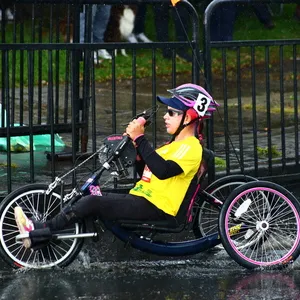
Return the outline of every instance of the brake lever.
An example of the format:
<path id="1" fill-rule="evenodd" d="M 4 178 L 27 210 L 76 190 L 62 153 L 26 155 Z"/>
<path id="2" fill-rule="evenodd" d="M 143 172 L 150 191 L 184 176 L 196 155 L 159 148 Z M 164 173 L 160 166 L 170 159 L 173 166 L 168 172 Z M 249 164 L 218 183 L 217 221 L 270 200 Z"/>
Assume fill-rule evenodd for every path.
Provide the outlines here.
<path id="1" fill-rule="evenodd" d="M 131 120 L 132 121 L 141 117 L 142 119 L 143 117 L 146 121 L 144 125 L 145 127 L 151 125 L 152 123 L 152 118 L 157 111 L 158 111 L 159 107 L 159 105 L 156 105 L 152 107 L 148 109 L 147 109 L 133 117 Z M 124 126 L 128 125 L 128 123 L 126 124 L 122 124 L 122 126 Z"/>

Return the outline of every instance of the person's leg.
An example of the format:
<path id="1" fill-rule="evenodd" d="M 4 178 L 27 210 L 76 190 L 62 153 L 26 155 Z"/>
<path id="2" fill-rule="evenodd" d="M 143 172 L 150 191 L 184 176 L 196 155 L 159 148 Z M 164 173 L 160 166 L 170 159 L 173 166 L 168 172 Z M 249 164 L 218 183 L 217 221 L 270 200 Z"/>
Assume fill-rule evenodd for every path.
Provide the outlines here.
<path id="1" fill-rule="evenodd" d="M 109 220 L 113 221 L 122 219 L 143 220 L 166 220 L 166 214 L 146 199 L 145 198 L 129 194 L 103 193 L 103 196 L 95 196 L 91 195 L 83 197 L 74 204 L 66 207 L 57 215 L 44 223 L 33 222 L 32 224 L 34 229 L 39 229 L 49 227 L 51 231 L 55 231 L 63 229 L 68 226 L 88 217 L 98 217 L 103 220 Z M 26 227 L 30 227 L 30 223 L 27 218 L 25 221 Z M 24 218 L 23 212 L 21 216 L 21 218 Z"/>
<path id="2" fill-rule="evenodd" d="M 165 219 L 165 214 L 159 209 L 145 198 L 129 194 L 103 193 L 103 196 L 87 196 L 81 199 L 73 205 L 71 210 L 66 214 L 70 214 L 71 219 L 74 214 L 78 219 L 83 219 L 90 216 L 96 216 L 103 220 L 118 220 L 122 219 L 143 220 L 160 220 Z"/>
<path id="3" fill-rule="evenodd" d="M 84 43 L 85 41 L 85 12 L 87 8 L 86 9 L 86 5 L 83 6 L 83 10 L 80 14 L 80 43 Z"/>
<path id="4" fill-rule="evenodd" d="M 165 3 L 161 3 L 163 4 L 153 4 L 156 33 L 156 37 L 159 42 L 164 42 L 168 41 L 169 37 L 168 31 L 169 15 L 169 5 Z"/>
<path id="5" fill-rule="evenodd" d="M 100 4 L 98 5 L 94 5 L 95 7 L 95 12 L 93 20 L 92 29 L 92 37 L 93 43 L 103 43 L 104 41 L 104 35 L 110 16 L 111 9 L 111 5 Z M 98 57 L 100 57 L 104 59 L 112 59 L 111 55 L 104 49 L 100 49 L 98 52 Z"/>
<path id="6" fill-rule="evenodd" d="M 52 233 L 65 228 L 68 226 L 88 217 L 98 217 L 103 220 L 112 220 L 110 221 L 130 219 L 131 220 L 168 220 L 170 217 L 147 200 L 145 198 L 127 194 L 103 193 L 103 196 L 87 196 L 80 199 L 73 206 L 68 206 L 61 212 L 53 218 L 43 223 L 33 222 L 26 217 L 21 207 L 15 207 L 15 217 L 20 233 L 22 234 L 29 233 L 29 238 L 23 239 L 24 246 L 27 248 L 34 247 L 38 247 L 41 243 L 44 244 L 51 239 Z"/>
<path id="7" fill-rule="evenodd" d="M 83 43 L 94 42 L 93 39 L 94 39 L 93 34 L 93 24 L 97 10 L 97 5 L 83 5 L 83 10 L 80 14 L 80 43 Z M 90 28 L 86 29 L 91 31 L 90 33 L 85 31 L 85 26 L 88 21 L 89 25 L 89 27 Z M 88 38 L 88 33 L 90 34 L 90 38 Z M 88 18 L 89 18 L 89 20 L 85 19 Z"/>
<path id="8" fill-rule="evenodd" d="M 93 20 L 93 24 L 92 28 L 93 32 L 93 42 L 96 43 L 102 43 L 104 40 L 104 34 L 110 17 L 111 5 L 99 4 L 95 6 L 95 12 Z"/>
<path id="9" fill-rule="evenodd" d="M 169 39 L 169 32 L 168 28 L 169 20 L 169 5 L 166 3 L 157 4 L 153 4 L 154 16 L 156 33 L 156 37 L 157 41 L 162 42 L 167 42 Z M 163 55 L 166 58 L 170 58 L 172 57 L 172 53 L 170 49 L 166 47 L 162 49 Z"/>
<path id="10" fill-rule="evenodd" d="M 211 18 L 210 27 L 211 41 L 229 41 L 233 39 L 233 33 L 235 18 L 236 20 L 237 9 L 235 4 L 227 3 L 220 5 L 216 7 L 212 14 Z"/>
<path id="11" fill-rule="evenodd" d="M 300 4 L 297 4 L 295 11 L 295 17 L 299 22 L 300 20 Z"/>
<path id="12" fill-rule="evenodd" d="M 272 17 L 268 8 L 266 4 L 253 4 L 252 6 L 256 15 L 259 20 L 267 29 L 271 29 L 274 28 L 274 25 L 272 21 Z"/>
<path id="13" fill-rule="evenodd" d="M 173 6 L 172 11 L 173 17 L 175 25 L 176 36 L 177 40 L 181 42 L 188 41 L 189 36 L 188 35 L 190 20 L 188 12 L 184 5 L 180 3 L 178 3 L 175 8 Z M 177 55 L 181 58 L 189 62 L 192 62 L 192 57 L 188 52 L 189 47 L 182 47 L 177 50 Z"/>
<path id="14" fill-rule="evenodd" d="M 178 41 L 186 41 L 188 37 L 188 31 L 190 20 L 189 15 L 187 10 L 182 3 L 179 2 L 174 9 L 174 7 L 173 6 L 172 12 L 174 20 L 175 26 L 176 36 Z"/>
<path id="15" fill-rule="evenodd" d="M 226 4 L 221 5 L 221 9 L 220 30 L 220 40 L 223 41 L 230 41 L 233 39 L 233 35 L 234 25 L 236 17 L 236 13 L 237 9 L 235 4 L 228 3 L 224 3 Z"/>
<path id="16" fill-rule="evenodd" d="M 145 30 L 145 22 L 147 6 L 147 5 L 142 3 L 138 5 L 138 10 L 135 18 L 134 33 L 135 34 L 139 34 L 144 32 Z"/>
<path id="17" fill-rule="evenodd" d="M 210 40 L 213 41 L 217 41 L 221 40 L 220 33 L 221 19 L 221 15 L 222 11 L 219 5 L 213 10 L 213 12 L 210 18 Z"/>

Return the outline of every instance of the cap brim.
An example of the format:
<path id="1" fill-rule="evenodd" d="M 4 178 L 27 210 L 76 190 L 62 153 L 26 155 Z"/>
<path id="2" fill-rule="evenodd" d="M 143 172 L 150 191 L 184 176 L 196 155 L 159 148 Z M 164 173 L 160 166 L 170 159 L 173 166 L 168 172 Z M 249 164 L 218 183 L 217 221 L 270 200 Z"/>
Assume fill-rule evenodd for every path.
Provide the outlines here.
<path id="1" fill-rule="evenodd" d="M 162 103 L 173 108 L 184 111 L 185 110 L 187 109 L 187 105 L 186 107 L 182 102 L 177 99 L 173 97 L 171 98 L 167 98 L 159 96 L 157 96 L 157 100 Z"/>

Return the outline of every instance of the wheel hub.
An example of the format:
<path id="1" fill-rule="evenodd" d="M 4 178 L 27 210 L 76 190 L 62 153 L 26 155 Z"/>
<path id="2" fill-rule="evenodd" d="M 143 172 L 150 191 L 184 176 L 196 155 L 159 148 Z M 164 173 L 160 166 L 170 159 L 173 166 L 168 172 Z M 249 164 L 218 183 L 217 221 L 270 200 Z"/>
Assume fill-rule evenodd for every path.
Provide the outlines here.
<path id="1" fill-rule="evenodd" d="M 261 221 L 257 222 L 256 227 L 257 231 L 262 232 L 264 232 L 268 230 L 269 228 L 269 224 L 268 222 L 264 220 L 265 221 Z"/>

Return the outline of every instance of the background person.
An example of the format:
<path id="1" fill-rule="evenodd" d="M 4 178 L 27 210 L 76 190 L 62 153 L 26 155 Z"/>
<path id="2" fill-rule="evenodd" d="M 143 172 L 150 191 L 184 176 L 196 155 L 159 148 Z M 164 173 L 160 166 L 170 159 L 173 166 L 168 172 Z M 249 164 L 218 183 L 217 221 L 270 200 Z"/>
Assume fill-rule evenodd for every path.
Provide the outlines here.
<path id="1" fill-rule="evenodd" d="M 181 2 L 178 2 L 175 7 L 167 3 L 163 3 L 159 4 L 157 3 L 153 4 L 155 23 L 156 33 L 156 37 L 159 42 L 169 42 L 169 15 L 171 9 L 172 18 L 174 22 L 176 38 L 178 42 L 186 42 L 188 38 L 188 32 L 190 17 L 186 8 Z M 192 56 L 187 52 L 186 47 L 182 47 L 177 50 L 176 55 L 180 58 L 192 63 Z M 172 58 L 172 52 L 170 48 L 166 47 L 162 50 L 163 52 L 163 58 Z"/>
<path id="2" fill-rule="evenodd" d="M 111 5 L 101 4 L 96 5 L 92 5 L 92 10 L 91 31 L 92 29 L 91 36 L 91 43 L 104 43 L 104 34 L 109 20 L 111 9 Z M 87 33 L 85 29 L 86 19 L 86 15 L 88 10 L 88 6 L 84 4 L 84 11 L 80 15 L 80 43 L 88 42 L 84 39 L 86 39 Z M 112 59 L 112 56 L 108 53 L 106 49 L 100 49 L 94 53 L 94 62 L 98 64 L 98 58 L 107 59 Z"/>

